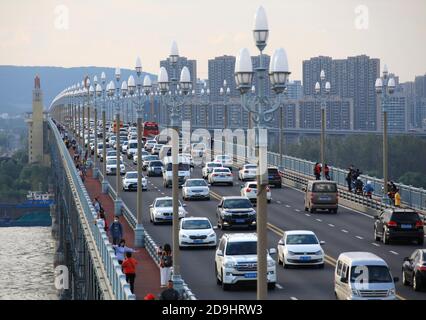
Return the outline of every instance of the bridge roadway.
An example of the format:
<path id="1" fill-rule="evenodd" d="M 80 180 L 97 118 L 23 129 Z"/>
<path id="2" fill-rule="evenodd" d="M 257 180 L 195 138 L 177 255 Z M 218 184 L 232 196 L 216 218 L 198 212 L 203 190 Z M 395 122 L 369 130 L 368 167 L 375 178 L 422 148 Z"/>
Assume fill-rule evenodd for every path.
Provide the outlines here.
<path id="1" fill-rule="evenodd" d="M 417 293 L 410 288 L 402 285 L 401 269 L 403 258 L 410 255 L 419 245 L 413 244 L 400 243 L 387 245 L 373 241 L 373 217 L 347 208 L 340 207 L 337 215 L 325 213 L 308 214 L 304 211 L 303 200 L 303 192 L 283 186 L 282 190 L 271 188 L 273 201 L 268 206 L 268 243 L 270 248 L 276 248 L 283 231 L 288 230 L 306 229 L 314 231 L 320 240 L 325 241 L 324 249 L 327 256 L 324 269 L 303 268 L 291 269 L 285 269 L 277 263 L 277 289 L 269 291 L 268 299 L 334 299 L 334 271 L 335 261 L 341 252 L 350 251 L 367 251 L 372 252 L 383 258 L 390 266 L 393 275 L 401 278 L 397 285 L 397 294 L 400 299 L 426 299 L 426 292 Z M 247 286 L 234 288 L 230 291 L 223 291 L 221 287 L 217 285 L 214 273 L 214 250 L 197 248 L 192 250 L 181 250 L 181 272 L 184 279 L 198 299 L 256 299 L 256 293 L 255 286 Z M 152 225 L 149 220 L 148 208 L 155 198 L 166 195 L 171 196 L 171 188 L 163 188 L 161 177 L 148 177 L 148 192 L 143 192 L 144 226 L 158 245 L 172 242 L 172 230 L 170 225 Z M 216 207 L 220 196 L 231 195 L 239 195 L 241 182 L 237 179 L 237 170 L 234 169 L 234 186 L 214 186 L 210 188 L 212 197 L 211 201 L 186 201 L 188 216 L 208 217 L 214 226 L 217 222 L 216 215 Z M 136 213 L 136 193 L 128 192 L 121 192 L 121 197 L 132 212 Z M 136 171 L 137 167 L 124 157 L 127 171 Z M 196 167 L 192 173 L 192 177 L 201 177 L 201 169 Z M 115 176 L 108 176 L 108 180 L 111 186 L 115 189 Z M 219 240 L 223 232 L 219 228 L 217 234 Z"/>

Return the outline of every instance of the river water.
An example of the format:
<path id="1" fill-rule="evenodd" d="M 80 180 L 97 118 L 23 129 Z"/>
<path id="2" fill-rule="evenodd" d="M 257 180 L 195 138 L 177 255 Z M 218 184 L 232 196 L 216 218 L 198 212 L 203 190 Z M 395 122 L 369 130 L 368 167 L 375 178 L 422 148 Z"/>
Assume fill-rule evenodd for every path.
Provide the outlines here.
<path id="1" fill-rule="evenodd" d="M 12 227 L 10 228 L 0 228 L 0 300 L 56 300 L 58 299 L 54 283 L 54 272 L 53 263 L 55 242 L 51 236 L 51 227 Z"/>

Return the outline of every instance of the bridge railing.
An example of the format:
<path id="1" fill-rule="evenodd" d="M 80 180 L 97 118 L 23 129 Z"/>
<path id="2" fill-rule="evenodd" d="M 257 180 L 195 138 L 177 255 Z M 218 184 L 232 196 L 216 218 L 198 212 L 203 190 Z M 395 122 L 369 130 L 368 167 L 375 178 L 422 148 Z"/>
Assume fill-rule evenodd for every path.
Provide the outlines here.
<path id="1" fill-rule="evenodd" d="M 127 282 L 116 257 L 114 250 L 102 225 L 96 222 L 97 220 L 97 215 L 85 186 L 78 174 L 73 161 L 66 147 L 56 126 L 50 118 L 49 120 L 49 125 L 56 139 L 65 167 L 69 170 L 71 178 L 70 182 L 74 187 L 74 196 L 78 198 L 80 204 L 86 221 L 96 245 L 97 250 L 102 260 L 107 276 L 112 287 L 113 293 L 116 299 L 121 300 L 134 300 L 136 299 L 135 295 L 131 293 L 129 284 Z"/>

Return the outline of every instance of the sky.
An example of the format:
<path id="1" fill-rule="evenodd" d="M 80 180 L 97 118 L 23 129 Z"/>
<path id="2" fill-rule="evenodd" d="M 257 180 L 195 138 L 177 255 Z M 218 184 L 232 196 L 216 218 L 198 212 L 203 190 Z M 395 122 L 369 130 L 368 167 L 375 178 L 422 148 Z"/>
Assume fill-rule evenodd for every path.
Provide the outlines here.
<path id="1" fill-rule="evenodd" d="M 337 58 L 365 54 L 377 58 L 388 65 L 390 71 L 400 76 L 401 81 L 413 80 L 414 76 L 426 74 L 426 0 L 420 0 L 205 0 L 25 0 L 9 1 L 1 0 L 0 5 L 0 65 L 47 66 L 103 66 L 133 68 L 137 56 L 141 57 L 144 71 L 157 74 L 160 60 L 168 56 L 172 40 L 177 40 L 180 55 L 197 60 L 198 78 L 207 78 L 208 59 L 225 54 L 237 55 L 240 48 L 247 47 L 252 55 L 258 54 L 251 35 L 257 6 L 263 5 L 268 17 L 270 36 L 265 52 L 271 55 L 276 48 L 283 47 L 287 51 L 292 80 L 302 79 L 302 61 L 314 56 L 325 55 Z"/>

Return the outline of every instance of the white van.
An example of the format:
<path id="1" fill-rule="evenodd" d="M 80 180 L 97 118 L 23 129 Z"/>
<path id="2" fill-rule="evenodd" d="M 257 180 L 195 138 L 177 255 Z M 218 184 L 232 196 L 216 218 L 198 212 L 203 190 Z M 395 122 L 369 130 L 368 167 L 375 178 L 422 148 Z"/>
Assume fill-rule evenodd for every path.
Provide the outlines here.
<path id="1" fill-rule="evenodd" d="M 190 166 L 190 162 L 188 158 L 183 156 L 178 156 L 179 166 L 178 176 L 179 182 L 179 186 L 182 186 L 185 182 L 186 180 L 190 178 L 191 170 Z M 170 155 L 169 157 L 165 157 L 163 160 L 164 165 L 163 174 L 163 186 L 167 188 L 171 186 L 172 184 L 172 158 Z"/>
<path id="2" fill-rule="evenodd" d="M 335 294 L 337 299 L 342 300 L 396 300 L 395 283 L 399 278 L 393 278 L 387 264 L 383 259 L 372 253 L 366 252 L 345 252 L 340 255 L 337 261 L 335 271 Z"/>

